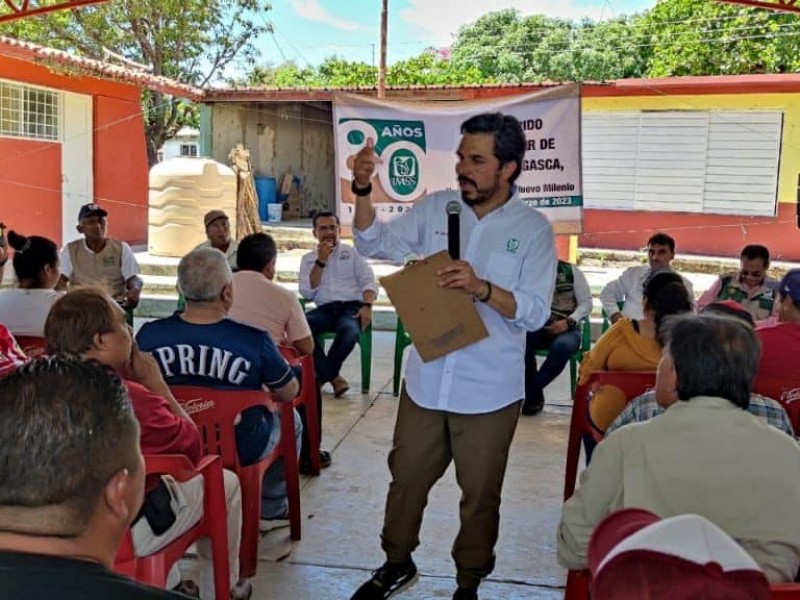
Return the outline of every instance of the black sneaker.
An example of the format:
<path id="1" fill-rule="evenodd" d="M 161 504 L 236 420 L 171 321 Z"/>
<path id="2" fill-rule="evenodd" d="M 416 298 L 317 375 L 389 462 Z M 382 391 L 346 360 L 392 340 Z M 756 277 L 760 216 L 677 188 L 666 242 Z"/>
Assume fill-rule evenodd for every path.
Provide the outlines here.
<path id="1" fill-rule="evenodd" d="M 372 578 L 361 586 L 350 599 L 352 600 L 381 600 L 389 597 L 413 584 L 417 579 L 417 569 L 413 560 L 402 563 L 393 563 L 387 562 L 374 572 Z"/>
<path id="2" fill-rule="evenodd" d="M 476 589 L 471 589 L 463 588 L 459 587 L 456 591 L 453 596 L 453 600 L 478 600 L 478 595 Z"/>

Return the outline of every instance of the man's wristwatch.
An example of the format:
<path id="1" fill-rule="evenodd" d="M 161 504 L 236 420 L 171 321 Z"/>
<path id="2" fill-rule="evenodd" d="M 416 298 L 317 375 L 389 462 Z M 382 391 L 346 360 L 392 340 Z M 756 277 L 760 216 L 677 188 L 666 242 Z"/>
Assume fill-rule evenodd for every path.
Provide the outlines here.
<path id="1" fill-rule="evenodd" d="M 577 322 L 572 317 L 568 317 L 566 320 L 569 327 L 575 327 L 577 326 Z"/>
<path id="2" fill-rule="evenodd" d="M 362 301 L 361 303 L 361 307 L 369 307 L 370 309 L 373 307 L 373 303 L 372 302 L 368 302 Z"/>
<path id="3" fill-rule="evenodd" d="M 316 266 L 320 268 L 320 269 L 324 269 L 325 268 L 327 263 L 323 262 L 318 259 L 316 259 L 315 262 Z"/>

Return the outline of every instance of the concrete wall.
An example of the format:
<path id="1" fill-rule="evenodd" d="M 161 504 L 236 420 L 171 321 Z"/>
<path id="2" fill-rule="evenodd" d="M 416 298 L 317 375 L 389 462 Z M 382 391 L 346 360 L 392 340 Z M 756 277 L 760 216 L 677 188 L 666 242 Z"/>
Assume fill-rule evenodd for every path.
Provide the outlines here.
<path id="1" fill-rule="evenodd" d="M 211 158 L 228 165 L 228 154 L 234 145 L 241 142 L 251 153 L 251 159 L 255 174 L 274 177 L 279 181 L 290 167 L 293 174 L 301 178 L 302 211 L 305 217 L 312 210 L 334 210 L 334 152 L 331 103 L 216 103 L 211 105 Z"/>
<path id="2" fill-rule="evenodd" d="M 588 113 L 640 110 L 781 110 L 784 114 L 782 143 L 779 172 L 777 214 L 773 217 L 758 217 L 710 214 L 585 209 L 584 214 L 584 232 L 580 239 L 580 247 L 614 248 L 635 250 L 642 247 L 650 235 L 657 231 L 665 231 L 675 238 L 678 252 L 707 255 L 737 256 L 745 244 L 762 244 L 769 247 L 774 258 L 787 261 L 800 261 L 800 234 L 795 223 L 800 169 L 800 148 L 797 144 L 797 137 L 800 130 L 800 93 L 760 93 L 747 89 L 747 93 L 704 95 L 674 95 L 583 98 L 583 112 Z"/>

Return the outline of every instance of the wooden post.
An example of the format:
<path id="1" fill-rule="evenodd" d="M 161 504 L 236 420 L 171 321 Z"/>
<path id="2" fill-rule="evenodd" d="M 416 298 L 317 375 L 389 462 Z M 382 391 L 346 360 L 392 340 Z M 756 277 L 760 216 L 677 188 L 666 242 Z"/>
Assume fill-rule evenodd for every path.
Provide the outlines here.
<path id="1" fill-rule="evenodd" d="M 382 0 L 381 22 L 380 39 L 380 60 L 378 70 L 378 82 L 377 97 L 384 100 L 386 92 L 386 69 L 387 47 L 388 15 L 388 0 Z"/>

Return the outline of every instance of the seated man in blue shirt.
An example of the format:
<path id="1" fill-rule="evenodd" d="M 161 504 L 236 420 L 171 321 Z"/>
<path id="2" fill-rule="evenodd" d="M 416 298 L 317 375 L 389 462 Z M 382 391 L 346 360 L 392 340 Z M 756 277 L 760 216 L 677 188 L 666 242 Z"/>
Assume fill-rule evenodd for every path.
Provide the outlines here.
<path id="1" fill-rule="evenodd" d="M 178 286 L 186 301 L 186 309 L 181 313 L 145 324 L 136 337 L 141 350 L 151 352 L 159 364 L 168 385 L 189 385 L 220 389 L 235 389 L 256 390 L 267 388 L 283 402 L 290 402 L 297 396 L 299 385 L 293 370 L 282 357 L 268 334 L 255 328 L 228 319 L 227 314 L 234 298 L 232 272 L 224 254 L 213 247 L 194 250 L 182 258 L 178 267 Z M 270 453 L 280 441 L 279 418 L 260 407 L 254 407 L 243 412 L 236 428 L 237 451 L 242 465 L 251 464 Z M 287 509 L 281 463 L 277 463 L 265 473 L 262 501 L 262 518 L 275 518 L 283 516 Z M 299 417 L 295 414 L 298 443 L 301 433 Z"/>
<path id="2" fill-rule="evenodd" d="M 314 350 L 315 369 L 320 386 L 330 381 L 336 398 L 342 395 L 349 389 L 349 384 L 340 374 L 341 366 L 357 344 L 360 332 L 368 327 L 372 318 L 372 305 L 376 297 L 377 288 L 374 274 L 367 261 L 350 246 L 339 244 L 340 227 L 338 217 L 330 212 L 324 211 L 316 214 L 313 219 L 313 234 L 319 242 L 317 249 L 304 255 L 301 262 L 299 277 L 299 291 L 304 298 L 314 301 L 317 307 L 306 314 L 315 341 L 325 332 L 337 332 L 327 356 L 322 344 L 316 344 Z"/>

